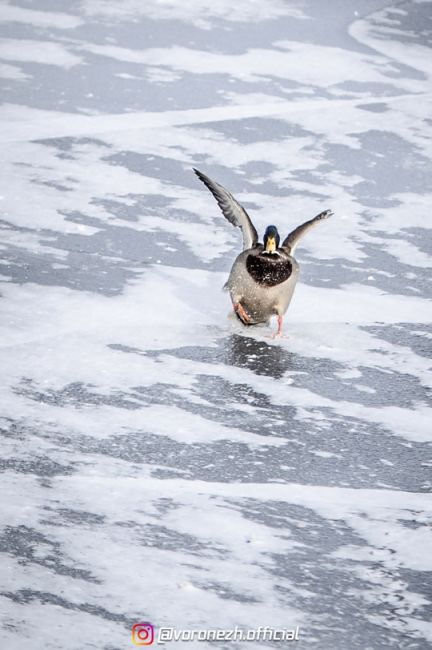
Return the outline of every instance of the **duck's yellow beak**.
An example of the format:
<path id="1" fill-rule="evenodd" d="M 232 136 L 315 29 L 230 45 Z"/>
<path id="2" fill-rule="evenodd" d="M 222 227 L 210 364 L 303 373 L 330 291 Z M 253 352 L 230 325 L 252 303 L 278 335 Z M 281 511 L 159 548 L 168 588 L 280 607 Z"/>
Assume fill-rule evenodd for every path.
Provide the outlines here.
<path id="1" fill-rule="evenodd" d="M 276 249 L 276 241 L 274 236 L 269 236 L 266 241 L 266 246 L 265 248 L 266 252 L 274 252 Z"/>

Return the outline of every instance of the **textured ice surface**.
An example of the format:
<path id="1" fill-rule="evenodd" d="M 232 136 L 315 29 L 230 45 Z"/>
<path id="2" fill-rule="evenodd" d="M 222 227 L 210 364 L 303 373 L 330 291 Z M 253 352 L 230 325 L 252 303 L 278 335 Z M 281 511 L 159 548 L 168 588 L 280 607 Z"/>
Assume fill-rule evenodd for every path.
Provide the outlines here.
<path id="1" fill-rule="evenodd" d="M 431 116 L 431 2 L 350 1 L 341 3 L 228 0 L 81 0 L 15 0 L 0 5 L 0 45 L 2 177 L 0 193 L 1 387 L 0 650 L 120 650 L 131 646 L 130 629 L 138 621 L 181 628 L 300 628 L 299 647 L 333 650 L 427 649 L 432 645 L 432 595 L 430 350 L 432 337 L 430 296 Z M 336 215 L 305 238 L 298 250 L 302 278 L 286 319 L 287 340 L 270 341 L 271 328 L 245 329 L 228 317 L 229 299 L 221 290 L 241 239 L 190 170 L 194 165 L 226 185 L 250 211 L 260 232 L 272 222 L 284 233 L 327 207 Z M 187 647 L 248 649 L 269 643 L 189 643 Z"/>

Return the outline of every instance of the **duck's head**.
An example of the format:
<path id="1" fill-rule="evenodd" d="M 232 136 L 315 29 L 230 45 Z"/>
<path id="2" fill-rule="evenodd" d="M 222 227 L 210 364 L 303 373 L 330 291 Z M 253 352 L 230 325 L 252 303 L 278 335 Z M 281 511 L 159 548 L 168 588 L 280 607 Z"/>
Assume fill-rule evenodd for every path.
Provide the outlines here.
<path id="1" fill-rule="evenodd" d="M 271 253 L 275 252 L 279 245 L 280 237 L 277 228 L 273 225 L 269 225 L 266 229 L 263 240 L 264 244 L 264 248 L 267 253 Z"/>

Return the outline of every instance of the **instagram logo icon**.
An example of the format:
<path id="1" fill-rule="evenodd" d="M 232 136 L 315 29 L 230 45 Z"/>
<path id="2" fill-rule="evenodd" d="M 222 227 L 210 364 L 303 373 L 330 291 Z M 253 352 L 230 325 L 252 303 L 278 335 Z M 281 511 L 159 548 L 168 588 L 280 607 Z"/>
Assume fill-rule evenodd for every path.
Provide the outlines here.
<path id="1" fill-rule="evenodd" d="M 153 644 L 154 638 L 154 626 L 147 622 L 142 622 L 133 625 L 132 630 L 132 641 L 135 645 L 140 646 L 145 646 Z"/>

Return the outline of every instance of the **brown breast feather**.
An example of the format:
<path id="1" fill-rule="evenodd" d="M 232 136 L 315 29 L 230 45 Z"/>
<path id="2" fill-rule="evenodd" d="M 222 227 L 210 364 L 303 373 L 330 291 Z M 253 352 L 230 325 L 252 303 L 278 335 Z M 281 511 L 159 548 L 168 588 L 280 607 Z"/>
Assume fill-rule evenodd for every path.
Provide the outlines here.
<path id="1" fill-rule="evenodd" d="M 246 267 L 248 272 L 251 276 L 258 284 L 269 287 L 278 285 L 287 280 L 292 275 L 292 265 L 291 261 L 278 255 L 266 254 L 253 255 L 251 253 L 246 259 Z"/>

